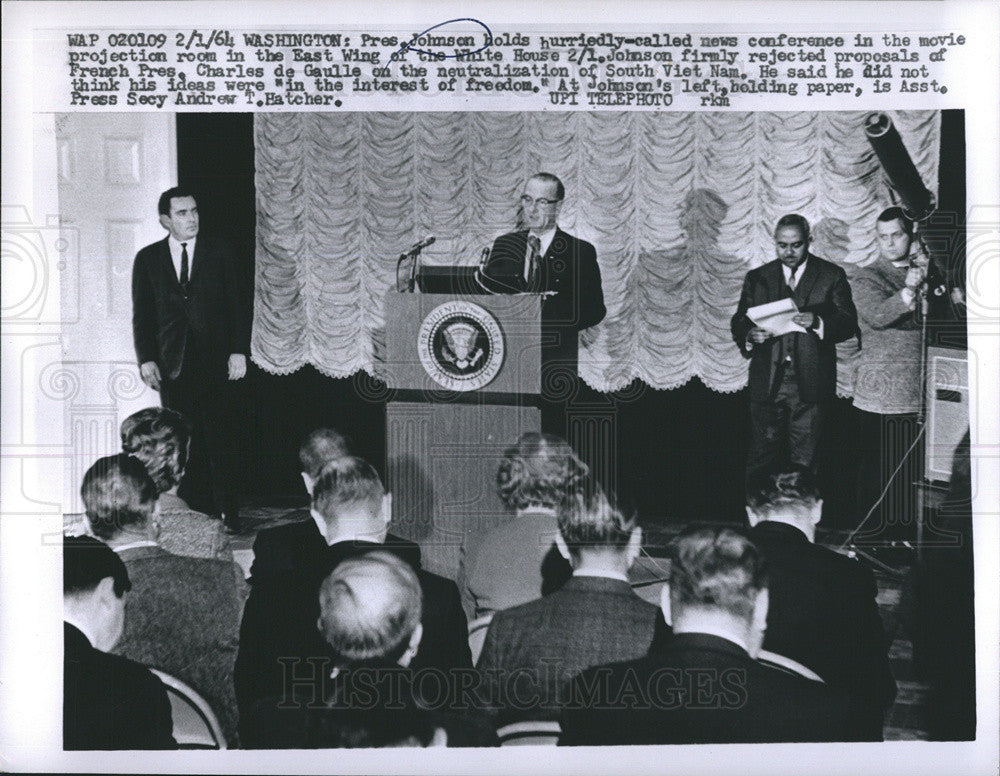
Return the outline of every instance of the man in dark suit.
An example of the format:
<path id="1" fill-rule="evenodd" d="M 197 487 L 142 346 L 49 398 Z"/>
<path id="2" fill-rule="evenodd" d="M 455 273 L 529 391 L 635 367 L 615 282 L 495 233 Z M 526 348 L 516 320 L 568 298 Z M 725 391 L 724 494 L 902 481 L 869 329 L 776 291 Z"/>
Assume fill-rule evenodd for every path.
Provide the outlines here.
<path id="1" fill-rule="evenodd" d="M 91 531 L 109 545 L 124 562 L 133 585 L 122 637 L 114 653 L 176 676 L 199 692 L 217 715 L 229 745 L 236 746 L 236 708 L 232 679 L 240 618 L 246 588 L 240 568 L 232 561 L 173 555 L 157 545 L 158 526 L 155 517 L 158 490 L 139 459 L 123 454 L 99 459 L 85 474 L 81 490 Z"/>
<path id="2" fill-rule="evenodd" d="M 235 680 L 241 713 L 261 697 L 279 694 L 285 689 L 320 678 L 318 674 L 330 651 L 317 628 L 320 583 L 343 561 L 375 550 L 387 550 L 411 565 L 418 577 L 423 595 L 422 640 L 411 665 L 414 669 L 431 668 L 442 670 L 471 667 L 466 620 L 454 582 L 421 569 L 419 546 L 386 532 L 391 512 L 391 494 L 386 494 L 380 478 L 368 462 L 347 455 L 330 461 L 313 484 L 311 519 L 262 531 L 255 540 L 250 593 L 243 616 Z"/>
<path id="3" fill-rule="evenodd" d="M 750 359 L 749 377 L 752 436 L 747 462 L 747 473 L 777 463 L 795 463 L 814 469 L 824 405 L 834 397 L 836 381 L 836 345 L 857 333 L 857 316 L 845 270 L 808 252 L 810 237 L 809 223 L 799 214 L 789 214 L 778 220 L 775 231 L 776 259 L 747 273 L 738 307 L 731 320 L 731 333 L 743 356 Z M 755 324 L 748 315 L 749 308 L 791 297 L 798 311 L 792 320 L 799 330 L 777 335 L 769 329 Z"/>
<path id="4" fill-rule="evenodd" d="M 246 715 L 244 745 L 256 748 L 319 748 L 446 745 L 453 746 L 496 745 L 496 737 L 487 719 L 467 713 L 458 714 L 439 708 L 435 698 L 429 704 L 420 688 L 435 683 L 422 680 L 410 667 L 423 635 L 421 586 L 413 567 L 385 549 L 375 550 L 342 561 L 320 585 L 317 628 L 329 649 L 329 660 L 325 666 L 321 683 L 311 687 L 301 684 L 282 695 L 264 698 L 253 705 Z"/>
<path id="5" fill-rule="evenodd" d="M 565 196 L 564 185 L 554 174 L 540 172 L 528 179 L 520 199 L 523 229 L 497 237 L 480 277 L 482 284 L 494 293 L 548 292 L 542 303 L 542 360 L 543 430 L 566 437 L 565 420 L 561 405 L 577 391 L 566 387 L 577 386 L 578 332 L 601 322 L 606 314 L 599 267 L 594 246 L 559 229 L 556 222 Z"/>
<path id="6" fill-rule="evenodd" d="M 822 501 L 812 473 L 800 467 L 762 471 L 752 475 L 748 487 L 747 509 L 751 539 L 767 558 L 769 566 L 769 604 L 764 649 L 791 658 L 816 672 L 828 684 L 844 691 L 850 696 L 851 738 L 859 740 L 882 740 L 884 715 L 894 698 L 897 689 L 889 665 L 887 639 L 876 601 L 876 582 L 870 570 L 857 561 L 815 544 L 815 528 L 822 514 Z"/>
<path id="7" fill-rule="evenodd" d="M 673 627 L 673 637 L 654 644 L 648 655 L 638 660 L 588 669 L 574 681 L 563 713 L 561 745 L 811 742 L 843 740 L 847 723 L 846 699 L 820 683 L 755 662 L 767 617 L 768 593 L 764 558 L 747 538 L 729 528 L 691 528 L 673 542 L 669 586 L 664 588 L 663 611 Z"/>
<path id="8" fill-rule="evenodd" d="M 568 681 L 585 668 L 615 660 L 638 658 L 648 652 L 660 610 L 638 597 L 629 584 L 626 575 L 641 547 L 641 530 L 632 519 L 626 519 L 596 487 L 593 492 L 573 494 L 559 510 L 557 546 L 573 567 L 573 577 L 559 590 L 534 601 L 497 612 L 491 622 L 477 667 L 490 690 L 489 705 L 498 726 L 521 720 L 558 720 Z"/>
<path id="9" fill-rule="evenodd" d="M 227 381 L 241 380 L 246 374 L 246 355 L 249 351 L 249 326 L 240 298 L 234 255 L 226 244 L 208 235 L 199 235 L 199 216 L 194 195 L 180 186 L 163 192 L 158 202 L 159 220 L 169 236 L 140 250 L 134 260 L 132 282 L 134 344 L 143 382 L 160 392 L 162 405 L 177 410 L 191 422 L 195 432 L 190 469 L 203 477 L 210 468 L 211 496 L 190 492 L 186 499 L 202 511 L 222 514 L 229 529 L 238 530 L 237 445 L 233 439 L 232 396 Z M 203 485 L 187 482 L 183 490 Z"/>
<path id="10" fill-rule="evenodd" d="M 172 731 L 171 709 L 166 690 L 158 678 L 145 667 L 127 659 L 109 653 L 121 636 L 125 617 L 126 594 L 132 586 L 125 565 L 111 549 L 91 536 L 64 537 L 63 556 L 64 603 L 64 667 L 63 748 L 67 750 L 154 749 L 176 749 Z"/>

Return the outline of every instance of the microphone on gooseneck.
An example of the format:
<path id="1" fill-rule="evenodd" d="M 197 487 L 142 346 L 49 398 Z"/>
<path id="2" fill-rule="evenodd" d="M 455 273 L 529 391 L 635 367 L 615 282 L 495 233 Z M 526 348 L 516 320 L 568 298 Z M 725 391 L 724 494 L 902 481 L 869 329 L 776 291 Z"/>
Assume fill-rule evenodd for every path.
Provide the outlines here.
<path id="1" fill-rule="evenodd" d="M 481 252 L 480 259 L 474 277 L 478 285 L 485 291 L 490 294 L 494 294 L 497 292 L 484 282 L 485 271 L 491 254 L 491 247 L 487 244 Z"/>
<path id="2" fill-rule="evenodd" d="M 414 244 L 408 253 L 415 253 L 420 251 L 434 243 L 436 239 L 434 235 L 429 235 L 422 240 Z"/>

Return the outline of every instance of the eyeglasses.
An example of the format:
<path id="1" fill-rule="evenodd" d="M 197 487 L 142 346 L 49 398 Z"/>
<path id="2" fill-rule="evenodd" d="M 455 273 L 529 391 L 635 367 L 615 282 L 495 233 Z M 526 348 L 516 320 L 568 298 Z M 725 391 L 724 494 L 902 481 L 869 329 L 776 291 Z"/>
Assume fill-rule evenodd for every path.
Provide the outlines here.
<path id="1" fill-rule="evenodd" d="M 535 203 L 541 207 L 548 207 L 557 204 L 560 200 L 549 199 L 545 198 L 533 198 L 527 195 L 522 195 L 520 198 L 520 202 L 521 206 L 527 209 L 531 208 Z"/>

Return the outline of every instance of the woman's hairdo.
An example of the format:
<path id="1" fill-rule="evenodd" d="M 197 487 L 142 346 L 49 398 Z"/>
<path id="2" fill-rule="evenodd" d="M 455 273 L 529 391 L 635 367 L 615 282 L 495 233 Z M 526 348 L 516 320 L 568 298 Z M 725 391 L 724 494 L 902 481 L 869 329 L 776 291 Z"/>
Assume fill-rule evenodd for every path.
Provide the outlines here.
<path id="1" fill-rule="evenodd" d="M 530 432 L 521 436 L 517 443 L 506 450 L 498 470 L 496 479 L 498 495 L 503 503 L 511 510 L 523 510 L 533 506 L 556 508 L 579 489 L 581 482 L 589 473 L 588 467 L 580 460 L 566 441 L 556 436 L 537 432 Z"/>
<path id="2" fill-rule="evenodd" d="M 191 432 L 190 425 L 182 414 L 168 408 L 151 407 L 141 410 L 125 419 L 121 427 L 122 449 L 142 461 L 160 493 L 168 491 L 179 484 L 187 464 Z"/>

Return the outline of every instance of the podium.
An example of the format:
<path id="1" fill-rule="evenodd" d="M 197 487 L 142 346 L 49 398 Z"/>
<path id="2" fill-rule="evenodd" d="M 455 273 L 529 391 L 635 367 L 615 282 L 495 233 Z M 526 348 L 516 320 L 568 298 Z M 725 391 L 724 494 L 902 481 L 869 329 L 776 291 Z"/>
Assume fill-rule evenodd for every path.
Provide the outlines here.
<path id="1" fill-rule="evenodd" d="M 394 496 L 390 531 L 420 544 L 425 569 L 455 579 L 464 545 L 470 536 L 485 531 L 509 516 L 496 494 L 496 472 L 504 451 L 526 432 L 540 430 L 540 413 L 537 405 L 541 388 L 541 296 L 537 294 L 474 296 L 390 291 L 385 298 L 386 341 L 384 375 L 390 393 L 386 408 L 387 486 Z"/>

